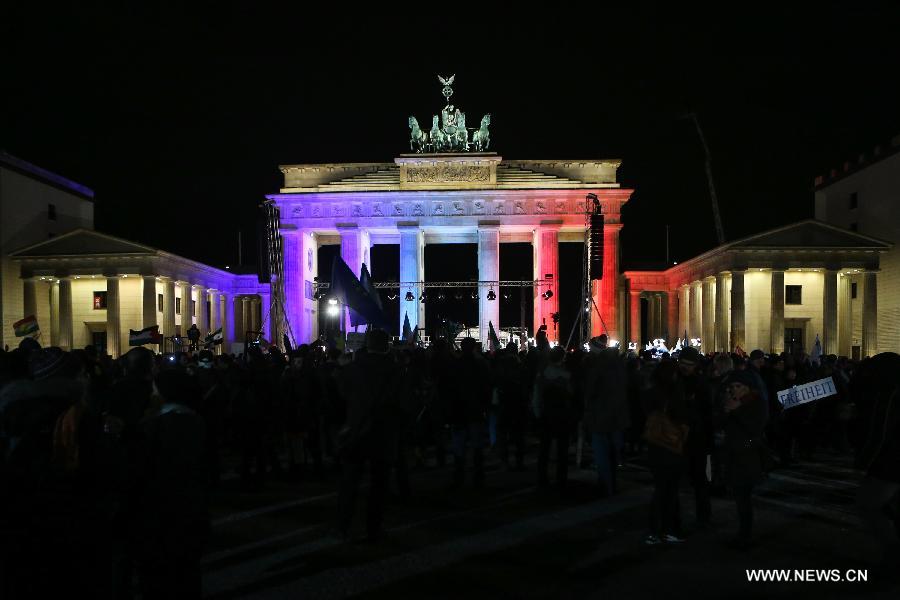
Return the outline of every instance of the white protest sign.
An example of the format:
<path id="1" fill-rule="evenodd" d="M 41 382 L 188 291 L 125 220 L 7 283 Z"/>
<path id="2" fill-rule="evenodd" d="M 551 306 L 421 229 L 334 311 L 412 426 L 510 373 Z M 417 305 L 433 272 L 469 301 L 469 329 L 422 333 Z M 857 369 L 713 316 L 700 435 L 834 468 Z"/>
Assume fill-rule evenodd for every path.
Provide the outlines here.
<path id="1" fill-rule="evenodd" d="M 837 394 L 837 392 L 832 377 L 825 378 L 801 385 L 792 387 L 778 392 L 778 398 L 782 405 L 786 409 L 826 397 Z"/>

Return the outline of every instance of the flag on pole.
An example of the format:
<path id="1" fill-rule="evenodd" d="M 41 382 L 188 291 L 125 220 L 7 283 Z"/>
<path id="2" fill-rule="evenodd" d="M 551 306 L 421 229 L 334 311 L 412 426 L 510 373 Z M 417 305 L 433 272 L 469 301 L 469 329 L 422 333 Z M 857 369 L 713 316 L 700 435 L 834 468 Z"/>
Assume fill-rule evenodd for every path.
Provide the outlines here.
<path id="1" fill-rule="evenodd" d="M 365 263 L 363 263 L 361 267 L 360 282 L 363 287 L 374 301 L 380 310 L 383 310 L 381 298 L 371 281 L 371 276 Z"/>
<path id="2" fill-rule="evenodd" d="M 387 328 L 389 325 L 378 303 L 356 277 L 341 257 L 336 256 L 332 266 L 331 290 L 335 298 L 351 309 L 350 317 L 352 326 L 357 326 L 361 324 L 367 324 Z"/>
<path id="3" fill-rule="evenodd" d="M 40 331 L 35 315 L 30 315 L 14 323 L 13 326 L 16 337 L 34 336 Z"/>
<path id="4" fill-rule="evenodd" d="M 497 352 L 500 348 L 500 341 L 494 328 L 492 321 L 489 321 L 489 337 L 488 335 L 490 350 Z"/>
<path id="5" fill-rule="evenodd" d="M 138 331 L 129 329 L 129 346 L 141 346 L 147 344 L 159 344 L 163 342 L 163 337 L 159 332 L 159 325 L 154 325 Z"/>
<path id="6" fill-rule="evenodd" d="M 222 326 L 215 331 L 208 334 L 204 340 L 204 346 L 208 348 L 209 347 L 215 345 L 221 344 L 223 341 L 223 331 Z"/>
<path id="7" fill-rule="evenodd" d="M 411 325 L 408 317 L 408 313 L 404 313 L 404 320 L 402 330 L 402 341 L 407 342 L 411 341 L 412 336 Z"/>

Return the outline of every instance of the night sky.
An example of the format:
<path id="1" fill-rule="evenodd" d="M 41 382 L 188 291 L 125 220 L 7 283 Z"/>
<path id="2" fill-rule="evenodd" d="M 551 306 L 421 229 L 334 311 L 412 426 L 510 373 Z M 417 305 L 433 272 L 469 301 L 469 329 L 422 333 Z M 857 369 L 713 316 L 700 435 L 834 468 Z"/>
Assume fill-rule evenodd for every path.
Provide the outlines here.
<path id="1" fill-rule="evenodd" d="M 492 151 L 518 159 L 621 158 L 620 182 L 636 190 L 624 212 L 623 257 L 625 267 L 661 266 L 665 256 L 665 225 L 671 225 L 671 260 L 684 260 L 716 245 L 701 144 L 685 112 L 696 112 L 709 142 L 726 237 L 732 239 L 813 215 L 812 179 L 900 133 L 900 18 L 892 3 L 845 3 L 819 3 L 815 11 L 754 4 L 739 16 L 680 13 L 560 10 L 555 14 L 520 11 L 513 4 L 501 15 L 453 4 L 430 16 L 425 9 L 375 16 L 348 6 L 333 14 L 276 10 L 251 14 L 232 12 L 225 3 L 205 5 L 202 12 L 115 13 L 87 8 L 71 13 L 23 8 L 6 10 L 0 26 L 4 70 L 0 76 L 0 148 L 95 189 L 97 229 L 217 265 L 235 264 L 237 231 L 243 230 L 244 263 L 255 262 L 254 220 L 257 202 L 280 186 L 279 163 L 389 161 L 408 149 L 407 116 L 426 119 L 444 104 L 435 74 L 456 74 L 454 102 L 471 116 L 492 112 Z M 429 278 L 444 276 L 438 251 Z M 580 267 L 567 251 L 562 273 Z"/>

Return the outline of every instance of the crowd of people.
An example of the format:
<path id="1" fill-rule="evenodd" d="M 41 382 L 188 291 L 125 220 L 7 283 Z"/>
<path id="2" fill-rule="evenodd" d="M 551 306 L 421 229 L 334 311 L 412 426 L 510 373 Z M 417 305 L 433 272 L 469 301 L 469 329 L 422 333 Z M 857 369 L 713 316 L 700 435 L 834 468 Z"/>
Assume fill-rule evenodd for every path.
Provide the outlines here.
<path id="1" fill-rule="evenodd" d="M 341 473 L 336 533 L 350 539 L 363 477 L 368 473 L 365 531 L 367 540 L 381 539 L 383 515 L 391 487 L 400 503 L 415 499 L 408 472 L 414 466 L 447 467 L 447 488 L 486 486 L 485 452 L 493 452 L 509 470 L 526 470 L 525 457 L 537 441 L 536 485 L 541 490 L 566 488 L 571 457 L 591 456 L 600 498 L 618 493 L 617 473 L 627 458 L 645 460 L 654 479 L 645 544 L 679 544 L 690 530 L 711 526 L 713 495 L 727 494 L 734 499 L 739 526 L 731 545 L 741 550 L 753 544 L 753 491 L 770 469 L 809 459 L 817 449 L 856 454 L 858 468 L 865 473 L 859 496 L 861 514 L 881 544 L 886 562 L 898 559 L 900 473 L 900 355 L 887 353 L 857 363 L 842 357 L 768 356 L 756 349 L 748 357 L 730 354 L 706 355 L 687 347 L 675 356 L 626 353 L 608 347 L 605 335 L 592 339 L 587 350 L 552 347 L 541 330 L 534 346 L 484 352 L 474 338 L 464 339 L 459 347 L 438 339 L 429 348 L 390 345 L 387 333 L 373 328 L 362 350 L 350 354 L 313 343 L 285 353 L 251 347 L 239 357 L 205 351 L 161 355 L 137 346 L 115 361 L 90 347 L 68 352 L 27 339 L 16 349 L 0 355 L 0 597 L 36 597 L 80 588 L 99 598 L 131 598 L 135 580 L 145 598 L 200 596 L 200 559 L 209 534 L 208 497 L 232 465 L 246 490 L 258 490 L 271 478 L 327 480 L 332 472 Z M 778 399 L 778 390 L 831 376 L 839 393 L 785 410 Z M 684 525 L 678 500 L 682 481 L 693 487 L 696 523 Z"/>

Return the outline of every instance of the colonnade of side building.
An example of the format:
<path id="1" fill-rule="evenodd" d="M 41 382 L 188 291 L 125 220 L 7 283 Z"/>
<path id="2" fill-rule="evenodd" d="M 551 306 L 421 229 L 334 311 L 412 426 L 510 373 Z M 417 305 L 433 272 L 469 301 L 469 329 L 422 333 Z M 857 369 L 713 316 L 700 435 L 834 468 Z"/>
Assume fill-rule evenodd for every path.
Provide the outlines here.
<path id="1" fill-rule="evenodd" d="M 724 271 L 683 282 L 674 281 L 664 273 L 626 272 L 629 283 L 629 340 L 637 342 L 661 338 L 671 343 L 680 338 L 700 338 L 704 352 L 729 352 L 739 347 L 748 352 L 756 347 L 776 354 L 785 351 L 785 330 L 793 327 L 802 334 L 802 345 L 807 354 L 812 350 L 815 338 L 819 337 L 823 353 L 853 356 L 855 347 L 859 356 L 871 356 L 877 353 L 877 271 L 873 269 L 847 268 L 746 268 Z M 648 331 L 641 332 L 641 298 L 647 301 L 646 319 Z M 794 286 L 799 294 L 789 303 L 786 298 L 786 286 Z"/>

